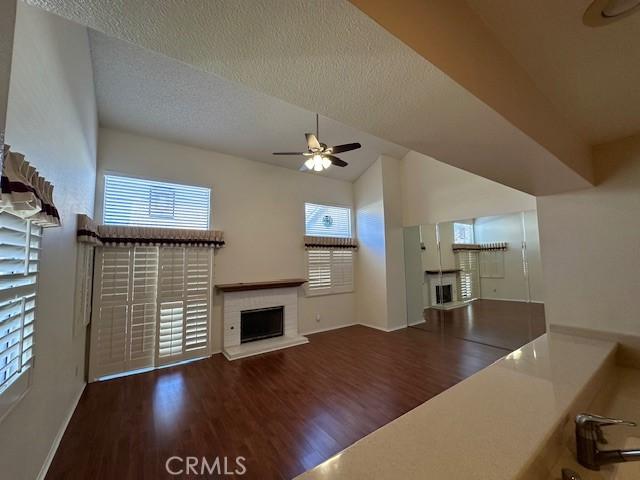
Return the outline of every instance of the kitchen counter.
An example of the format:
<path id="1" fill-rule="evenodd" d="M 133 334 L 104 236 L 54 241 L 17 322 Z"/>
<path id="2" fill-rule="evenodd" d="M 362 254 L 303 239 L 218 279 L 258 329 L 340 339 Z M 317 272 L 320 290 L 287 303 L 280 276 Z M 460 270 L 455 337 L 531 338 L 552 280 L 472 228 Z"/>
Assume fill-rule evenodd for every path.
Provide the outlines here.
<path id="1" fill-rule="evenodd" d="M 325 462 L 297 477 L 304 480 L 337 479 L 470 479 L 499 480 L 525 478 L 533 461 L 557 430 L 566 422 L 573 403 L 591 384 L 597 373 L 613 362 L 616 342 L 552 333 L 542 336 L 367 436 Z"/>

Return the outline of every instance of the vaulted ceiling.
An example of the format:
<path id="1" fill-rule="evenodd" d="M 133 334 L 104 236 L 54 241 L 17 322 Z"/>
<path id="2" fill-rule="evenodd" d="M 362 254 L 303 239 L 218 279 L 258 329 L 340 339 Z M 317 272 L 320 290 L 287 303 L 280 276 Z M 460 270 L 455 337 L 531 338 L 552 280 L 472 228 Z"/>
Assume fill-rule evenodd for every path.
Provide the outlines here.
<path id="1" fill-rule="evenodd" d="M 159 53 L 206 74 L 212 74 L 310 111 L 316 111 L 341 123 L 529 193 L 546 194 L 588 186 L 591 177 L 588 139 L 554 112 L 536 86 L 497 42 L 488 42 L 491 51 L 483 52 L 488 60 L 497 51 L 507 74 L 518 69 L 517 82 L 502 89 L 495 72 L 477 61 L 460 64 L 475 67 L 478 77 L 489 83 L 494 82 L 494 98 L 500 100 L 501 92 L 517 106 L 521 99 L 530 94 L 526 108 L 503 109 L 504 103 L 485 98 L 441 64 L 433 63 L 413 44 L 379 18 L 374 19 L 345 0 L 314 2 L 303 0 L 221 0 L 217 1 L 141 0 L 135 2 L 113 1 L 107 5 L 99 0 L 30 0 L 30 2 L 107 34 Z M 480 18 L 462 2 L 466 10 L 461 17 L 456 11 L 453 20 L 463 19 L 470 32 L 493 35 Z M 382 7 L 399 10 L 398 5 L 411 3 L 424 9 L 424 1 L 380 2 Z M 452 2 L 435 0 L 428 5 L 440 4 L 444 15 Z M 463 60 L 467 51 L 461 48 L 453 52 Z M 424 28 L 423 40 L 438 29 Z M 174 96 L 179 96 L 180 85 L 176 85 Z M 407 8 L 404 20 L 412 12 Z M 430 20 L 437 26 L 438 18 Z"/>
<path id="2" fill-rule="evenodd" d="M 273 156 L 274 151 L 306 151 L 305 132 L 315 132 L 315 113 L 217 76 L 203 72 L 171 58 L 94 31 L 89 31 L 100 125 L 125 130 L 165 140 L 189 145 L 294 169 L 299 169 L 306 158 L 299 156 Z M 350 164 L 343 168 L 333 167 L 320 174 L 349 181 L 355 180 L 381 155 L 390 155 L 400 159 L 409 150 L 322 116 L 320 120 L 320 140 L 330 145 L 334 145 L 358 141 L 363 145 L 361 149 L 339 155 Z"/>

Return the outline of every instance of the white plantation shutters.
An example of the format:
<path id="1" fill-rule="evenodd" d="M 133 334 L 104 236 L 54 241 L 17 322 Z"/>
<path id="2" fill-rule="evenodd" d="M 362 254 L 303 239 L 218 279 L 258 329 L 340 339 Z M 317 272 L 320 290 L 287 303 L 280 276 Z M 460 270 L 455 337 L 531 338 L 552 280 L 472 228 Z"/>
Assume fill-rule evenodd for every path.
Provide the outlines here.
<path id="1" fill-rule="evenodd" d="M 106 247 L 97 250 L 96 267 L 96 283 L 94 289 L 94 312 L 91 333 L 90 375 L 93 379 L 126 371 L 150 367 L 154 366 L 155 350 L 156 298 L 158 249 L 154 247 Z"/>
<path id="2" fill-rule="evenodd" d="M 104 225 L 125 225 L 205 230 L 209 228 L 210 212 L 210 189 L 208 188 L 113 175 L 105 175 L 104 206 Z"/>
<path id="3" fill-rule="evenodd" d="M 314 250 L 309 249 L 307 252 L 308 276 L 307 292 L 310 294 L 315 294 L 332 293 L 332 275 L 331 250 L 320 249 Z"/>
<path id="4" fill-rule="evenodd" d="M 308 295 L 316 295 L 336 293 L 344 293 L 353 291 L 354 287 L 354 250 L 350 249 L 307 249 L 307 256 L 308 280 L 306 290 Z"/>
<path id="5" fill-rule="evenodd" d="M 207 353 L 208 349 L 210 305 L 212 250 L 207 248 L 175 247 L 160 247 L 158 307 L 159 311 L 158 358 L 160 365 L 199 357 Z"/>
<path id="6" fill-rule="evenodd" d="M 7 213 L 0 213 L 0 395 L 4 392 L 32 366 L 34 341 L 34 326 L 41 237 L 42 237 L 42 228 L 22 219 Z"/>
<path id="7" fill-rule="evenodd" d="M 331 258 L 332 289 L 332 293 L 341 293 L 348 292 L 353 290 L 353 261 L 354 251 L 345 249 L 337 249 L 331 251 L 332 259 Z"/>
<path id="8" fill-rule="evenodd" d="M 470 300 L 478 297 L 479 281 L 479 269 L 478 252 L 473 250 L 459 250 L 455 252 L 456 264 L 461 271 L 458 277 L 458 289 L 461 300 Z"/>
<path id="9" fill-rule="evenodd" d="M 212 260 L 212 249 L 199 247 L 119 247 L 98 248 L 95 277 L 90 369 L 90 380 L 138 369 L 150 368 L 208 355 Z"/>

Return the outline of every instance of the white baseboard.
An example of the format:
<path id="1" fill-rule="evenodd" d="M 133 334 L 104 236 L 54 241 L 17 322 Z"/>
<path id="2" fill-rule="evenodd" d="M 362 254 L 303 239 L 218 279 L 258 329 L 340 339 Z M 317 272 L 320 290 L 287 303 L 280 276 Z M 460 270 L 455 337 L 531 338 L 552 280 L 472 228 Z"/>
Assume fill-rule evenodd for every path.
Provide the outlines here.
<path id="1" fill-rule="evenodd" d="M 415 326 L 424 323 L 426 323 L 426 320 L 424 319 L 421 320 L 416 322 L 408 323 L 408 326 Z"/>
<path id="2" fill-rule="evenodd" d="M 407 328 L 407 326 L 406 325 L 402 325 L 397 327 L 390 328 L 382 327 L 374 325 L 366 324 L 360 324 L 360 325 L 371 328 L 388 333 L 402 329 Z"/>
<path id="3" fill-rule="evenodd" d="M 358 325 L 357 323 L 350 323 L 348 324 L 340 325 L 329 327 L 317 329 L 310 331 L 300 333 L 303 335 L 309 335 L 317 333 L 321 333 L 324 332 L 343 328 Z"/>
<path id="4" fill-rule="evenodd" d="M 545 302 L 539 301 L 528 301 L 524 299 L 501 298 L 499 298 L 479 297 L 478 299 L 480 300 L 484 300 L 505 301 L 513 302 L 526 303 L 539 303 L 541 304 Z"/>
<path id="5" fill-rule="evenodd" d="M 54 440 L 47 456 L 37 477 L 37 480 L 43 480 L 45 478 L 51 463 L 56 453 L 63 436 L 70 421 L 76 409 L 78 403 L 83 393 L 87 383 L 84 383 L 61 426 Z"/>

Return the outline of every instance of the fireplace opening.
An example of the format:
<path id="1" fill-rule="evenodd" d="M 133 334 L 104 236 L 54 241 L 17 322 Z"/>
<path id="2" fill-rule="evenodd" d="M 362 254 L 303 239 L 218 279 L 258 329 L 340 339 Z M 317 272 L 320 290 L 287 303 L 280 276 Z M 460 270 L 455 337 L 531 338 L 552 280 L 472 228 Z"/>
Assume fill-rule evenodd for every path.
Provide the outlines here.
<path id="1" fill-rule="evenodd" d="M 453 300 L 452 295 L 452 285 L 436 285 L 436 300 L 437 304 L 442 304 L 451 302 Z"/>
<path id="2" fill-rule="evenodd" d="M 241 343 L 245 343 L 284 335 L 284 306 L 273 307 L 241 311 Z"/>

